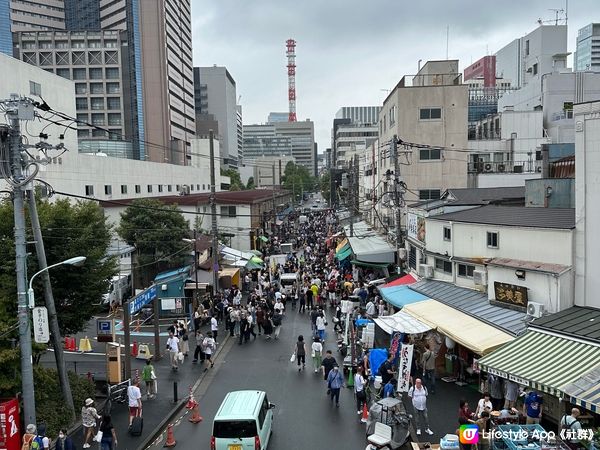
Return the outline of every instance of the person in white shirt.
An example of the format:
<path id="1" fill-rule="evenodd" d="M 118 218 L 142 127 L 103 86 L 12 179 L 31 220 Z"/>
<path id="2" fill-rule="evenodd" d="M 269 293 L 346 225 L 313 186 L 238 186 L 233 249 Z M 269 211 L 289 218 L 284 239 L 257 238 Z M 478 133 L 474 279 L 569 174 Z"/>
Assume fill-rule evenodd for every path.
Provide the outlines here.
<path id="1" fill-rule="evenodd" d="M 362 366 L 359 366 L 357 372 L 354 377 L 354 388 L 356 400 L 357 410 L 358 415 L 362 414 L 363 404 L 366 404 L 366 394 L 364 390 L 366 380 L 363 375 L 363 370 Z"/>
<path id="2" fill-rule="evenodd" d="M 177 357 L 179 352 L 179 341 L 178 337 L 171 332 L 169 332 L 169 337 L 167 341 L 166 347 L 169 352 L 170 362 L 173 370 L 178 370 L 178 361 Z"/>
<path id="3" fill-rule="evenodd" d="M 421 436 L 421 428 L 425 427 L 426 434 L 433 435 L 433 433 L 429 427 L 426 402 L 428 394 L 426 387 L 422 385 L 421 379 L 417 378 L 415 381 L 415 385 L 409 389 L 408 396 L 412 399 L 412 403 L 415 413 L 417 428 L 416 434 Z"/>
<path id="4" fill-rule="evenodd" d="M 216 317 L 213 316 L 211 319 L 211 329 L 212 335 L 215 341 L 215 343 L 217 342 L 218 330 L 218 322 L 216 318 Z"/>
<path id="5" fill-rule="evenodd" d="M 214 365 L 212 359 L 212 355 L 216 349 L 216 343 L 212 336 L 212 332 L 208 332 L 202 344 L 205 356 L 205 360 L 208 366 L 209 362 L 211 369 Z M 208 371 L 208 367 L 205 367 L 204 371 Z"/>
<path id="6" fill-rule="evenodd" d="M 277 299 L 275 304 L 274 305 L 274 309 L 277 310 L 277 309 L 281 311 L 282 314 L 285 314 L 285 307 L 281 300 L 281 294 L 280 297 Z M 278 291 L 277 293 L 276 291 L 276 297 L 277 295 Z"/>
<path id="7" fill-rule="evenodd" d="M 372 300 L 369 300 L 369 301 L 366 306 L 366 311 L 367 315 L 372 316 L 376 315 L 375 314 L 376 309 L 375 305 Z"/>
<path id="8" fill-rule="evenodd" d="M 486 410 L 489 414 L 493 409 L 493 405 L 490 399 L 490 394 L 487 392 L 484 393 L 484 398 L 480 399 L 477 406 L 475 413 L 475 414 L 477 418 L 481 418 L 481 413 Z"/>
<path id="9" fill-rule="evenodd" d="M 322 364 L 322 357 L 323 347 L 318 337 L 314 337 L 313 342 L 311 346 L 312 353 L 311 354 L 313 361 L 314 368 L 314 372 L 317 373 Z"/>
<path id="10" fill-rule="evenodd" d="M 385 304 L 383 300 L 379 300 L 377 305 L 378 315 L 379 317 L 383 317 L 385 314 Z"/>
<path id="11" fill-rule="evenodd" d="M 127 392 L 128 397 L 129 415 L 129 427 L 131 427 L 132 423 L 134 417 L 141 416 L 142 402 L 141 400 L 142 396 L 141 391 L 139 387 L 139 379 L 135 379 L 134 383 L 128 387 Z"/>
<path id="12" fill-rule="evenodd" d="M 316 328 L 321 342 L 324 342 L 325 333 L 326 323 L 323 313 L 321 313 L 317 316 L 316 321 Z"/>

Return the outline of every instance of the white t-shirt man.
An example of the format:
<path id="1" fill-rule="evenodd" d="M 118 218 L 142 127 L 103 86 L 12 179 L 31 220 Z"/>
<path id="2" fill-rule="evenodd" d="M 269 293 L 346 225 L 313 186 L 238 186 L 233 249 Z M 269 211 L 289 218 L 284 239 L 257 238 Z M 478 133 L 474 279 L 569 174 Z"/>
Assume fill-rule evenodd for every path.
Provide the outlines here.
<path id="1" fill-rule="evenodd" d="M 179 338 L 176 336 L 170 336 L 167 341 L 167 345 L 169 349 L 169 351 L 173 353 L 177 353 L 179 350 Z"/>
<path id="2" fill-rule="evenodd" d="M 128 398 L 128 406 L 132 408 L 136 408 L 140 407 L 140 401 L 142 397 L 140 388 L 139 387 L 135 385 L 130 385 L 127 390 Z"/>
<path id="3" fill-rule="evenodd" d="M 218 331 L 218 324 L 217 319 L 213 316 L 211 319 L 211 332 Z"/>
<path id="4" fill-rule="evenodd" d="M 283 314 L 284 310 L 284 306 L 283 304 L 279 299 L 274 305 L 275 310 L 279 309 L 282 314 Z"/>
<path id="5" fill-rule="evenodd" d="M 485 398 L 483 398 L 478 401 L 478 403 L 476 411 L 477 417 L 481 418 L 481 413 L 486 410 L 486 407 L 489 413 L 493 410 L 493 406 L 491 400 L 485 400 Z"/>
<path id="6" fill-rule="evenodd" d="M 366 312 L 368 315 L 373 316 L 375 313 L 376 307 L 375 309 L 375 304 L 371 301 L 369 301 L 366 306 Z"/>

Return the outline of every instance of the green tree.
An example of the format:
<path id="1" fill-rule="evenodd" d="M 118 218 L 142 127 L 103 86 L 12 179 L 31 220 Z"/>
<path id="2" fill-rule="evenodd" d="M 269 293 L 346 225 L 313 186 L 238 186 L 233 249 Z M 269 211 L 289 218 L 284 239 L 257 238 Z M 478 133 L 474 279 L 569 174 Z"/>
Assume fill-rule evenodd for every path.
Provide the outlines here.
<path id="1" fill-rule="evenodd" d="M 331 183 L 331 179 L 330 172 L 326 171 L 320 179 L 319 184 L 320 182 L 320 190 L 322 195 L 326 202 L 330 203 Z"/>
<path id="2" fill-rule="evenodd" d="M 52 202 L 38 200 L 38 212 L 48 264 L 53 264 L 77 256 L 86 256 L 86 262 L 82 267 L 66 266 L 59 266 L 49 271 L 62 335 L 73 334 L 83 330 L 89 321 L 97 311 L 97 307 L 108 287 L 108 280 L 117 273 L 115 258 L 106 258 L 106 252 L 110 244 L 111 230 L 102 210 L 96 203 L 89 201 L 73 203 L 68 200 L 59 200 Z M 5 256 L 0 263 L 0 331 L 3 323 L 10 326 L 16 316 L 16 304 L 15 261 L 13 227 L 13 208 L 10 202 L 5 201 L 0 206 L 0 253 Z M 35 248 L 32 244 L 28 249 L 33 254 L 28 259 L 27 272 L 30 276 L 39 270 L 35 253 Z M 33 284 L 37 301 L 41 304 L 43 297 L 42 279 L 38 277 Z M 27 241 L 32 242 L 33 237 L 29 226 Z"/>
<path id="3" fill-rule="evenodd" d="M 252 177 L 249 177 L 246 187 L 246 189 L 251 190 L 251 189 L 255 189 L 256 186 L 255 185 L 254 177 L 250 176 Z"/>
<path id="4" fill-rule="evenodd" d="M 190 249 L 190 244 L 182 240 L 189 237 L 189 225 L 176 205 L 165 205 L 157 199 L 136 199 L 121 215 L 121 220 L 117 232 L 127 243 L 136 247 L 136 265 L 134 269 L 134 275 L 140 279 L 143 285 L 147 286 L 158 272 L 183 264 L 187 256 L 185 249 Z M 135 270 L 136 266 L 140 270 Z"/>
<path id="5" fill-rule="evenodd" d="M 234 169 L 221 169 L 221 175 L 226 176 L 230 178 L 230 185 L 229 190 L 234 191 L 245 190 L 245 186 L 242 182 L 238 171 Z"/>
<path id="6" fill-rule="evenodd" d="M 287 163 L 282 180 L 282 184 L 285 189 L 293 192 L 294 196 L 294 199 L 299 199 L 303 191 L 304 192 L 310 192 L 314 190 L 315 180 L 306 167 L 298 165 L 291 161 Z"/>

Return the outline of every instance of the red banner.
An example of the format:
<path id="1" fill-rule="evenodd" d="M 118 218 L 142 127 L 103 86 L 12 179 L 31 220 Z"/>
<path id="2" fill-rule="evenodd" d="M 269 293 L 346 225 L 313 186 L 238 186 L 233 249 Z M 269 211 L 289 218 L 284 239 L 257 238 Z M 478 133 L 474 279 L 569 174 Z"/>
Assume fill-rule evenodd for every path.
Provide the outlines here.
<path id="1" fill-rule="evenodd" d="M 21 446 L 21 440 L 19 410 L 19 404 L 17 399 L 10 399 L 8 400 L 0 400 L 0 450 L 20 450 Z"/>

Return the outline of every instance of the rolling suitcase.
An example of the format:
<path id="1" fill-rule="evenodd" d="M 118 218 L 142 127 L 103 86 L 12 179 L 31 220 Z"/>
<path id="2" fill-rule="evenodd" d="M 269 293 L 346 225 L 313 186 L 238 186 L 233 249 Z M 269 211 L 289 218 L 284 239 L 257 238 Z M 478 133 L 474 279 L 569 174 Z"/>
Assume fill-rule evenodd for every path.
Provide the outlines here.
<path id="1" fill-rule="evenodd" d="M 130 428 L 129 431 L 132 436 L 139 436 L 142 434 L 143 428 L 143 417 L 141 416 L 138 416 L 134 417 Z"/>

